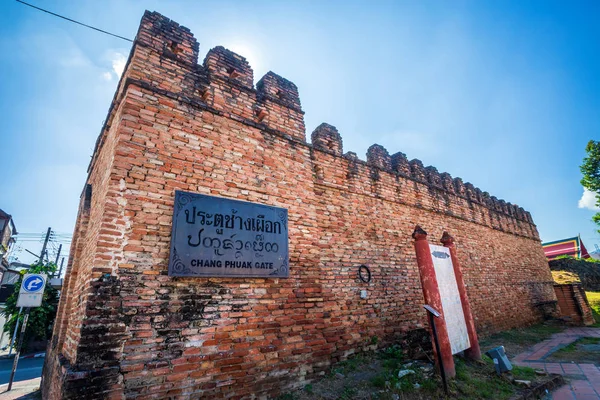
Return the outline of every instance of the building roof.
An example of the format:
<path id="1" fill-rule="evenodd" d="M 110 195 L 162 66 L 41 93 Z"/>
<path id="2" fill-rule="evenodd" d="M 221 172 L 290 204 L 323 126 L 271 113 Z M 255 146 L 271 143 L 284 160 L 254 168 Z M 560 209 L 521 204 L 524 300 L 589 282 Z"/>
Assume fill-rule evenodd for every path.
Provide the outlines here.
<path id="1" fill-rule="evenodd" d="M 552 260 L 560 256 L 570 256 L 576 258 L 582 258 L 586 259 L 591 257 L 584 245 L 580 237 L 576 236 L 571 238 L 564 239 L 550 242 L 542 243 L 547 260 Z"/>
<path id="2" fill-rule="evenodd" d="M 12 234 L 14 235 L 18 234 L 18 233 L 15 226 L 14 221 L 11 215 L 0 209 L 0 218 L 9 220 L 12 226 Z"/>

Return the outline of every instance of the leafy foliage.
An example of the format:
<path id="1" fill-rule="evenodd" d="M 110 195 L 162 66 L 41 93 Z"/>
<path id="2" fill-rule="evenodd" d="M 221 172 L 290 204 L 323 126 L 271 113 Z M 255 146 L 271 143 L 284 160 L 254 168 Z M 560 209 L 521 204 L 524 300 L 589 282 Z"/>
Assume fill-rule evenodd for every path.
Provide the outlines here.
<path id="1" fill-rule="evenodd" d="M 28 343 L 32 340 L 42 340 L 49 339 L 52 334 L 52 325 L 56 316 L 59 296 L 56 289 L 47 284 L 44 293 L 41 306 L 31 309 L 25 334 L 23 350 L 25 350 Z M 21 271 L 21 275 L 15 285 L 14 291 L 6 301 L 6 307 L 1 313 L 6 317 L 7 321 L 4 326 L 4 331 L 12 334 L 18 317 L 21 325 L 24 318 L 24 312 L 19 317 L 19 309 L 16 305 L 23 278 L 26 273 L 44 273 L 50 276 L 57 270 L 57 265 L 51 262 L 46 264 L 40 263 L 31 265 L 30 269 Z M 20 336 L 20 332 L 17 336 L 17 342 Z"/>
<path id="2" fill-rule="evenodd" d="M 593 258 L 580 258 L 569 255 L 560 255 L 556 257 L 555 256 L 554 260 L 572 260 L 588 262 L 593 263 L 600 263 L 600 261 Z"/>
<path id="3" fill-rule="evenodd" d="M 596 195 L 596 205 L 600 207 L 600 141 L 590 140 L 586 147 L 587 157 L 584 158 L 583 163 L 580 167 L 583 177 L 581 180 L 581 184 Z M 600 228 L 600 211 L 591 218 Z M 600 234 L 600 229 L 598 231 Z"/>

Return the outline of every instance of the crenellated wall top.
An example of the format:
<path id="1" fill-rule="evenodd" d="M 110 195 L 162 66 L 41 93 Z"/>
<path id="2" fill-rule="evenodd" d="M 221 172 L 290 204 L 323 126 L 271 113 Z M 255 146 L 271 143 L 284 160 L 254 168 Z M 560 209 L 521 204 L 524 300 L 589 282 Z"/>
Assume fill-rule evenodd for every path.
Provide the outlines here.
<path id="1" fill-rule="evenodd" d="M 146 88 L 167 93 L 181 101 L 186 101 L 267 131 L 278 133 L 285 137 L 353 163 L 362 163 L 369 167 L 411 180 L 441 193 L 445 193 L 481 206 L 507 217 L 533 225 L 531 214 L 517 206 L 494 197 L 458 177 L 454 178 L 447 172 L 440 173 L 433 165 L 425 167 L 419 159 L 409 160 L 404 153 L 398 152 L 391 155 L 382 145 L 374 144 L 367 150 L 367 161 L 362 161 L 352 151 L 344 154 L 342 136 L 334 126 L 323 122 L 311 134 L 311 144 L 307 143 L 304 120 L 298 89 L 294 83 L 270 71 L 259 79 L 255 88 L 253 69 L 245 58 L 221 46 L 209 50 L 202 64 L 198 64 L 199 44 L 189 29 L 155 12 L 145 12 L 121 84 L 124 79 Z M 101 133 L 95 150 L 103 144 Z M 156 70 L 146 68 L 149 63 L 156 66 Z M 112 106 L 107 121 L 114 115 Z M 118 101 L 116 95 L 113 105 Z"/>
<path id="2" fill-rule="evenodd" d="M 374 144 L 367 149 L 367 161 L 360 160 L 354 152 L 349 152 L 343 157 L 354 162 L 358 162 L 411 180 L 431 188 L 466 200 L 473 204 L 477 204 L 497 213 L 529 224 L 534 225 L 531 214 L 518 206 L 497 198 L 467 182 L 466 183 L 459 177 L 454 178 L 447 172 L 440 173 L 434 166 L 425 167 L 419 159 L 408 160 L 404 153 L 398 152 L 390 156 L 386 148 L 378 144 Z M 342 137 L 336 127 L 326 123 L 322 123 L 313 132 L 311 136 L 314 149 L 322 150 L 340 156 L 342 155 Z M 335 142 L 336 151 L 332 151 L 331 142 Z"/>

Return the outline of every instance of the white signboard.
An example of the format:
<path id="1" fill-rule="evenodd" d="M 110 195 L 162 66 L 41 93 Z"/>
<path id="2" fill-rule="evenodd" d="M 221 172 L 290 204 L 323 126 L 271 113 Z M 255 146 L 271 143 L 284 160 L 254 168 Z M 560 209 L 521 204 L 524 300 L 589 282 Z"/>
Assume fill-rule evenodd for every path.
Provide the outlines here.
<path id="1" fill-rule="evenodd" d="M 37 307 L 41 306 L 43 296 L 47 279 L 46 274 L 25 274 L 23 278 L 16 307 Z"/>
<path id="2" fill-rule="evenodd" d="M 445 247 L 436 245 L 430 245 L 430 250 L 432 257 L 437 281 L 439 288 L 442 303 L 444 319 L 445 319 L 453 355 L 470 348 L 470 343 L 460 296 L 449 249 Z"/>

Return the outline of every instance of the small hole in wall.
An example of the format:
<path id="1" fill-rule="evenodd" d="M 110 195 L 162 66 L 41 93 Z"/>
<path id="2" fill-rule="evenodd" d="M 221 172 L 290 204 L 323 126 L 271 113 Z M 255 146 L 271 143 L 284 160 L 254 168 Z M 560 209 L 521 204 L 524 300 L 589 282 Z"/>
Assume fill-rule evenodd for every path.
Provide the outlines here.
<path id="1" fill-rule="evenodd" d="M 228 67 L 230 68 L 227 68 L 227 72 L 230 78 L 236 78 L 240 76 L 241 74 L 232 67 Z"/>
<path id="2" fill-rule="evenodd" d="M 315 165 L 314 170 L 314 174 L 317 179 L 324 179 L 324 171 L 322 167 Z"/>
<path id="3" fill-rule="evenodd" d="M 177 43 L 173 41 L 170 45 L 169 47 L 172 52 L 176 54 L 178 54 L 181 50 Z"/>
<path id="4" fill-rule="evenodd" d="M 278 89 L 276 93 L 277 98 L 281 100 L 284 100 L 285 98 L 285 93 L 280 89 Z"/>
<path id="5" fill-rule="evenodd" d="M 267 115 L 268 114 L 267 111 L 261 108 L 256 108 L 254 111 L 257 118 L 258 122 L 261 122 Z"/>
<path id="6" fill-rule="evenodd" d="M 200 88 L 199 90 L 198 88 L 198 93 L 201 98 L 206 101 L 210 94 L 208 88 Z"/>

